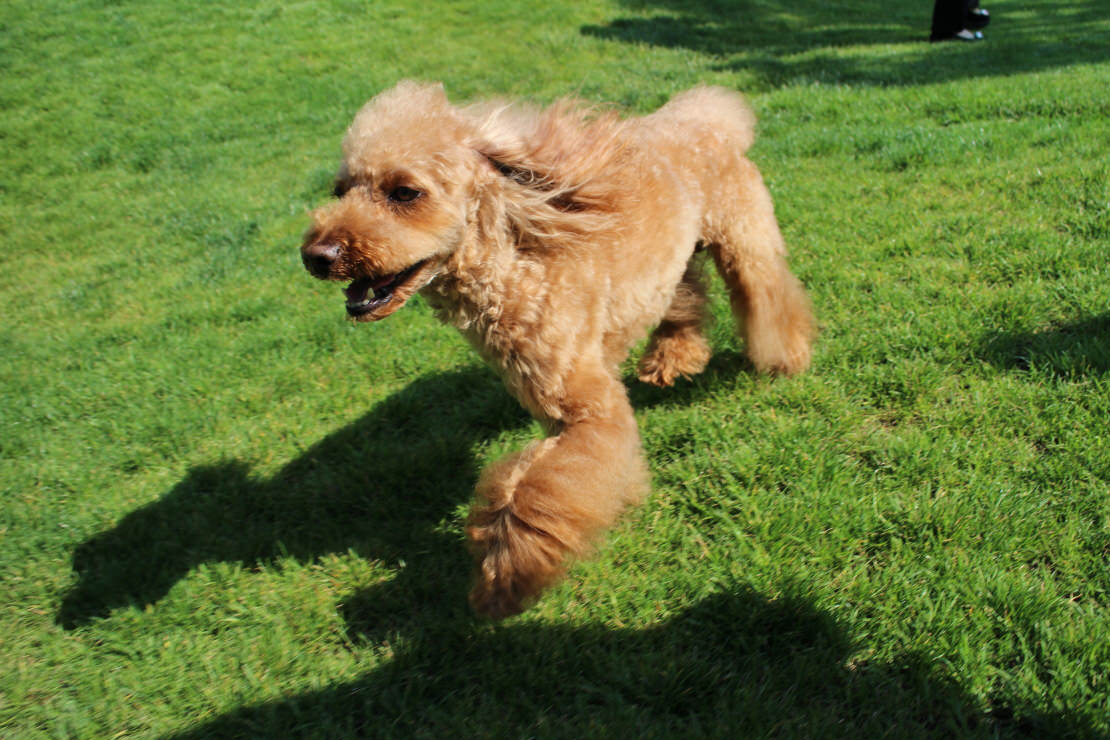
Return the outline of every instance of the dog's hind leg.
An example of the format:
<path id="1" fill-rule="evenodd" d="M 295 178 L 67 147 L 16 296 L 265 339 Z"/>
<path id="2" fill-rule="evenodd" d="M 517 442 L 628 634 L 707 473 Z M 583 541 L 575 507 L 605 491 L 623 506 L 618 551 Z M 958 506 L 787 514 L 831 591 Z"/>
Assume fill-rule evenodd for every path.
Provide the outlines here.
<path id="1" fill-rule="evenodd" d="M 663 387 L 671 386 L 677 377 L 696 375 L 705 369 L 711 355 L 710 347 L 703 333 L 703 327 L 707 317 L 706 305 L 707 301 L 702 271 L 701 255 L 693 257 L 688 265 L 674 297 L 662 321 L 652 334 L 647 348 L 638 365 L 638 378 L 643 382 Z"/>
<path id="2" fill-rule="evenodd" d="M 803 287 L 787 266 L 783 241 L 773 210 L 771 198 L 755 166 L 743 158 L 738 165 L 742 170 L 736 180 L 737 192 L 731 194 L 729 209 L 708 220 L 715 225 L 710 231 L 710 251 L 729 292 L 731 305 L 749 358 L 760 372 L 791 374 L 804 370 L 809 365 L 814 325 L 810 304 Z"/>
<path id="3" fill-rule="evenodd" d="M 567 380 L 563 397 L 563 417 L 554 423 L 561 429 L 557 435 L 534 443 L 523 451 L 492 464 L 482 475 L 477 487 L 478 501 L 470 516 L 467 531 L 477 562 L 477 581 L 470 595 L 471 606 L 479 613 L 499 619 L 520 612 L 531 598 L 564 573 L 568 559 L 588 553 L 597 536 L 612 524 L 625 507 L 641 498 L 648 488 L 648 476 L 633 415 L 623 385 L 595 362 L 580 368 Z"/>

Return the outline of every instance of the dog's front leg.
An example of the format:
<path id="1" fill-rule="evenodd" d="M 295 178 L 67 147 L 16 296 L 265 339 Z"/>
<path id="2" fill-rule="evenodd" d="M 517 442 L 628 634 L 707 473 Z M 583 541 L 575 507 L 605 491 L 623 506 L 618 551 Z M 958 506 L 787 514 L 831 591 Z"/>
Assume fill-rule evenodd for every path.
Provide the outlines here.
<path id="1" fill-rule="evenodd" d="M 478 564 L 477 581 L 469 598 L 476 612 L 499 619 L 520 612 L 529 600 L 562 574 L 569 558 L 587 553 L 597 535 L 613 523 L 625 506 L 639 499 L 647 489 L 648 478 L 633 414 L 623 385 L 598 365 L 578 368 L 567 381 L 561 404 L 560 432 L 488 467 L 477 485 L 478 501 L 470 516 L 468 532 Z"/>

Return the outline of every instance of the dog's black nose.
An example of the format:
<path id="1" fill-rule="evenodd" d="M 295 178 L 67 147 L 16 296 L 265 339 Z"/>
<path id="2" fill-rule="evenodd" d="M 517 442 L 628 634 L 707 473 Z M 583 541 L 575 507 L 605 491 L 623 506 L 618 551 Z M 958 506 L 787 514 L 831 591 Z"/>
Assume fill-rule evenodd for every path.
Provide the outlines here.
<path id="1" fill-rule="evenodd" d="M 316 277 L 325 278 L 329 276 L 332 267 L 339 257 L 340 253 L 339 245 L 331 243 L 315 243 L 302 249 L 302 260 L 307 270 Z"/>

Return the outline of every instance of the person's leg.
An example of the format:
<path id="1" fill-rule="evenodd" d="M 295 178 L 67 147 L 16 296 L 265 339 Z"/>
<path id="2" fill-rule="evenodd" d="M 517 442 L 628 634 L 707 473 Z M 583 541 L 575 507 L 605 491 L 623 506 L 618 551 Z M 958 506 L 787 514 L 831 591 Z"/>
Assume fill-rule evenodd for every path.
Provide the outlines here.
<path id="1" fill-rule="evenodd" d="M 978 0 L 935 0 L 933 19 L 930 37 L 930 41 L 955 40 L 974 41 L 984 38 L 978 29 L 985 27 L 989 21 L 989 15 L 984 11 L 972 12 L 972 3 Z"/>
<path id="2" fill-rule="evenodd" d="M 933 13 L 930 40 L 939 40 L 951 38 L 960 31 L 965 29 L 965 21 L 968 10 L 968 0 L 936 0 Z"/>
<path id="3" fill-rule="evenodd" d="M 988 11 L 979 7 L 979 0 L 969 0 L 966 20 L 964 25 L 970 30 L 975 31 L 986 27 L 990 22 L 990 15 Z"/>

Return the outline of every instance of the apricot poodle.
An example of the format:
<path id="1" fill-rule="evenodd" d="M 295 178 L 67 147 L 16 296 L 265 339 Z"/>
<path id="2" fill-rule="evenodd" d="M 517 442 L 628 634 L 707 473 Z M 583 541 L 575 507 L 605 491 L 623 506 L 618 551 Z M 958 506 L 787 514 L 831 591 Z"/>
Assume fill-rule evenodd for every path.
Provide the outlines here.
<path id="1" fill-rule="evenodd" d="M 721 88 L 701 87 L 680 94 L 650 116 L 630 118 L 564 101 L 543 109 L 498 102 L 452 107 L 440 85 L 402 82 L 363 106 L 346 133 L 333 203 L 316 211 L 301 250 L 307 271 L 318 278 L 347 282 L 346 312 L 357 321 L 377 321 L 394 313 L 419 290 L 441 320 L 456 327 L 503 379 L 509 391 L 544 425 L 550 436 L 492 465 L 481 476 L 467 531 L 479 567 L 470 602 L 477 612 L 498 618 L 516 613 L 563 572 L 569 559 L 587 553 L 598 535 L 647 491 L 649 479 L 632 410 L 618 370 L 633 344 L 654 329 L 639 368 L 639 379 L 662 387 L 704 370 L 711 352 L 702 330 L 707 305 L 694 254 L 707 249 L 727 286 L 748 356 L 758 371 L 791 374 L 809 364 L 813 321 L 807 297 L 785 262 L 785 250 L 767 190 L 755 165 L 744 156 L 754 139 L 754 115 L 739 95 Z"/>

